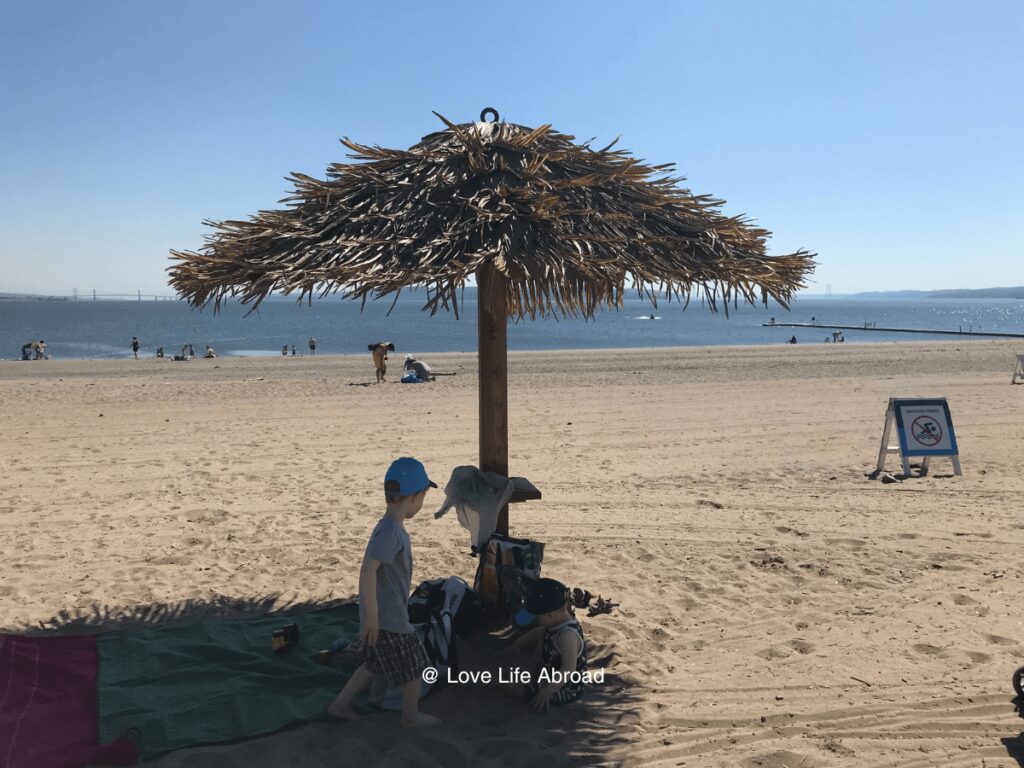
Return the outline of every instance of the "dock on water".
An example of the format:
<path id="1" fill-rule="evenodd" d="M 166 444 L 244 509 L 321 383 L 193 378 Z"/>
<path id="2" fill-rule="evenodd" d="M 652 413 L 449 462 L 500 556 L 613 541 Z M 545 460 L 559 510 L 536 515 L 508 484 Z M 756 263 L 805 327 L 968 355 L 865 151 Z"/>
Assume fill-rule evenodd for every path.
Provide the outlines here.
<path id="1" fill-rule="evenodd" d="M 830 331 L 835 330 L 847 330 L 877 332 L 906 333 L 932 334 L 941 335 L 1005 338 L 1024 338 L 1024 333 L 968 331 L 961 330 L 927 329 L 901 328 L 878 327 L 873 325 L 864 326 L 836 325 L 817 323 L 791 323 L 765 322 L 761 327 L 805 328 Z"/>

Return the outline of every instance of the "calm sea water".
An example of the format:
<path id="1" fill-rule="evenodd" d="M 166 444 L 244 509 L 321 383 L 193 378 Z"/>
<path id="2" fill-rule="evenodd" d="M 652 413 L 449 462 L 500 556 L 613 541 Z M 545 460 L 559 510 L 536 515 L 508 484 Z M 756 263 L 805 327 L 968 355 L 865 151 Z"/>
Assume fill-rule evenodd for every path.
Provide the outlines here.
<path id="1" fill-rule="evenodd" d="M 392 340 L 400 352 L 476 351 L 476 307 L 474 290 L 466 289 L 464 314 L 457 321 L 449 312 L 432 316 L 421 310 L 423 295 L 403 295 L 388 317 L 389 300 L 369 303 L 361 314 L 358 302 L 329 298 L 300 306 L 289 300 L 268 301 L 246 318 L 247 307 L 228 303 L 218 316 L 210 309 L 199 311 L 177 301 L 0 301 L 0 359 L 17 359 L 24 341 L 44 339 L 53 358 L 116 358 L 130 356 L 130 337 L 137 335 L 147 356 L 162 344 L 169 356 L 190 341 L 199 354 L 210 343 L 220 355 L 279 355 L 282 345 L 295 345 L 299 354 L 306 354 L 309 335 L 318 339 L 318 354 L 365 354 L 369 342 Z M 798 299 L 788 312 L 777 305 L 731 308 L 728 319 L 722 311 L 714 314 L 695 300 L 684 312 L 680 304 L 659 302 L 659 307 L 631 298 L 621 312 L 605 311 L 590 321 L 566 319 L 527 320 L 510 325 L 508 337 L 511 350 L 530 350 L 762 344 L 779 344 L 795 333 L 800 343 L 821 343 L 830 332 L 829 325 L 859 325 L 872 321 L 879 326 L 997 331 L 1024 333 L 1024 301 L 980 299 L 856 300 L 836 299 Z M 949 338 L 846 330 L 847 343 Z M 810 322 L 813 316 L 821 329 L 762 328 L 771 316 L 779 322 Z"/>

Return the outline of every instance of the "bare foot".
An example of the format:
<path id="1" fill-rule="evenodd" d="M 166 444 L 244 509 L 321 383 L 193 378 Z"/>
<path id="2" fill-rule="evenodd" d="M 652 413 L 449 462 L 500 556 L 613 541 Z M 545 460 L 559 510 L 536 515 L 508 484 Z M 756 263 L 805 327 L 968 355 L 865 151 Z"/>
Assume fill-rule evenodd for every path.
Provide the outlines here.
<path id="1" fill-rule="evenodd" d="M 333 720 L 344 721 L 354 721 L 361 716 L 353 710 L 350 705 L 339 705 L 337 701 L 333 701 L 327 708 L 327 716 Z"/>
<path id="2" fill-rule="evenodd" d="M 411 728 L 435 726 L 442 723 L 439 718 L 418 712 L 410 718 L 402 717 L 402 728 Z"/>

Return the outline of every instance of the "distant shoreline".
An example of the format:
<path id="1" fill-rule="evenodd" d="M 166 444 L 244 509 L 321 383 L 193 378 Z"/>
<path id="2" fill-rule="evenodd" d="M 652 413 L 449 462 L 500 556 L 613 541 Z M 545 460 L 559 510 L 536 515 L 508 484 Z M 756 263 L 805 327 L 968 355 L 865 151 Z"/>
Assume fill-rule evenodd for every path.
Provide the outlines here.
<path id="1" fill-rule="evenodd" d="M 1024 286 L 1010 287 L 996 287 L 977 289 L 938 289 L 928 290 L 916 289 L 836 293 L 804 292 L 796 294 L 794 301 L 802 299 L 817 300 L 837 299 L 854 300 L 889 299 L 996 299 L 1024 300 Z M 164 294 L 142 294 L 141 298 L 136 294 L 99 294 L 94 298 L 90 292 L 78 296 L 35 294 L 0 293 L 0 301 L 187 301 L 176 296 Z M 299 301 L 297 295 L 271 295 L 264 301 Z M 317 301 L 346 301 L 335 295 L 325 297 L 317 297 Z M 413 295 L 424 289 L 406 288 L 407 295 Z M 476 286 L 466 286 L 464 290 L 475 293 Z"/>

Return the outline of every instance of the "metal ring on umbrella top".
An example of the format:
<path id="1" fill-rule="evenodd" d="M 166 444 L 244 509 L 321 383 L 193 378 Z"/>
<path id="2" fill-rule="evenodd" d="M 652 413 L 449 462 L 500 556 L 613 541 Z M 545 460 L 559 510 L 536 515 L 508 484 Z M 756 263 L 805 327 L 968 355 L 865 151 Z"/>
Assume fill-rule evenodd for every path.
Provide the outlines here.
<path id="1" fill-rule="evenodd" d="M 480 118 L 480 122 L 490 122 L 495 123 L 499 122 L 500 118 L 498 112 L 494 108 L 488 107 L 481 111 Z M 493 120 L 489 121 L 485 118 L 489 114 L 493 115 Z"/>

